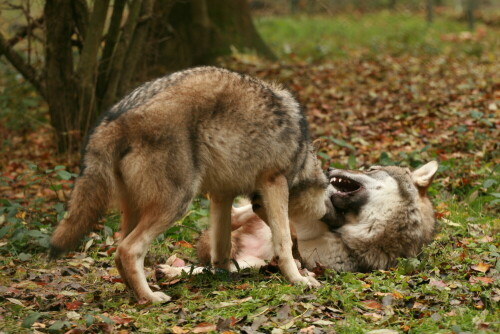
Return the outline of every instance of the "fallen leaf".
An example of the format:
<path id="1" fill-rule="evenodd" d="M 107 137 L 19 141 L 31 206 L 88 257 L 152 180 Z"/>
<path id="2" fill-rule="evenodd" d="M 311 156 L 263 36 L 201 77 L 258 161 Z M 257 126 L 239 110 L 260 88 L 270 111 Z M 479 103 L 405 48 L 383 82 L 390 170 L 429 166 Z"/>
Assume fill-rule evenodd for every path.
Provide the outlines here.
<path id="1" fill-rule="evenodd" d="M 182 240 L 180 241 L 178 241 L 173 244 L 176 246 L 178 246 L 186 248 L 193 248 L 193 245 L 186 241 Z"/>
<path id="2" fill-rule="evenodd" d="M 314 334 L 315 332 L 316 327 L 314 326 L 308 326 L 310 327 L 302 328 L 299 333 L 310 334 Z"/>
<path id="3" fill-rule="evenodd" d="M 478 302 L 474 304 L 474 306 L 475 308 L 480 310 L 484 309 L 484 304 L 482 300 L 479 300 Z"/>
<path id="4" fill-rule="evenodd" d="M 472 265 L 471 267 L 473 270 L 485 273 L 493 266 L 482 262 L 476 265 Z"/>
<path id="5" fill-rule="evenodd" d="M 6 298 L 9 302 L 10 300 L 10 302 L 23 307 L 26 307 L 20 300 L 12 298 Z"/>
<path id="6" fill-rule="evenodd" d="M 66 309 L 69 310 L 76 310 L 80 308 L 83 303 L 84 302 L 78 301 L 72 301 L 74 302 L 69 302 L 65 304 Z"/>
<path id="7" fill-rule="evenodd" d="M 182 334 L 190 332 L 188 331 L 190 330 L 186 330 L 178 326 L 173 326 L 171 329 L 172 332 L 176 334 Z"/>
<path id="8" fill-rule="evenodd" d="M 325 326 L 333 325 L 334 323 L 334 322 L 326 320 L 318 320 L 313 322 L 314 325 Z"/>
<path id="9" fill-rule="evenodd" d="M 484 236 L 483 238 L 479 239 L 480 242 L 485 243 L 489 243 L 493 241 L 494 239 L 490 236 Z"/>
<path id="10" fill-rule="evenodd" d="M 361 301 L 362 305 L 366 308 L 369 309 L 374 309 L 379 310 L 383 308 L 383 305 L 380 303 L 374 300 L 364 300 L 366 301 Z"/>
<path id="11" fill-rule="evenodd" d="M 124 315 L 120 316 L 110 316 L 110 320 L 111 319 L 117 324 L 127 324 L 133 321 L 133 319 Z"/>
<path id="12" fill-rule="evenodd" d="M 472 284 L 476 284 L 479 281 L 483 283 L 484 284 L 490 284 L 494 282 L 494 279 L 490 277 L 476 277 L 472 276 L 469 278 L 469 282 Z"/>
<path id="13" fill-rule="evenodd" d="M 429 282 L 430 287 L 431 286 L 434 286 L 442 288 L 448 287 L 446 286 L 448 285 L 441 280 L 436 280 L 431 278 Z"/>
<path id="14" fill-rule="evenodd" d="M 206 333 L 211 331 L 215 331 L 217 329 L 215 324 L 211 324 L 206 322 L 202 322 L 202 323 L 197 324 L 193 330 L 191 331 L 194 333 Z"/>
<path id="15" fill-rule="evenodd" d="M 246 283 L 243 284 L 235 286 L 235 289 L 242 290 L 246 290 L 250 288 L 250 284 Z"/>

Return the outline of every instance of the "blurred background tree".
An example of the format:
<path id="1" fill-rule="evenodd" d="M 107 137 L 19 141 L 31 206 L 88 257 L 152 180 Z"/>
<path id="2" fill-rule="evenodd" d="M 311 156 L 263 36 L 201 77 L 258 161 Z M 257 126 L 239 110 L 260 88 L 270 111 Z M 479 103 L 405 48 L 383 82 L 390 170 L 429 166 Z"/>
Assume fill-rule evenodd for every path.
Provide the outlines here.
<path id="1" fill-rule="evenodd" d="M 99 115 L 139 82 L 176 70 L 196 65 L 213 63 L 218 56 L 230 54 L 232 46 L 242 50 L 252 50 L 265 57 L 274 59 L 274 55 L 261 39 L 252 22 L 247 0 L 193 0 L 189 1 L 121 0 L 101 0 L 97 1 L 75 0 L 48 0 L 43 3 L 26 0 L 1 2 L 2 11 L 10 15 L 23 15 L 27 24 L 7 27 L 7 32 L 0 30 L 0 52 L 23 77 L 33 85 L 49 106 L 50 121 L 55 130 L 59 152 L 71 151 L 79 147 L 82 138 Z M 29 46 L 18 50 L 16 45 L 23 40 Z"/>

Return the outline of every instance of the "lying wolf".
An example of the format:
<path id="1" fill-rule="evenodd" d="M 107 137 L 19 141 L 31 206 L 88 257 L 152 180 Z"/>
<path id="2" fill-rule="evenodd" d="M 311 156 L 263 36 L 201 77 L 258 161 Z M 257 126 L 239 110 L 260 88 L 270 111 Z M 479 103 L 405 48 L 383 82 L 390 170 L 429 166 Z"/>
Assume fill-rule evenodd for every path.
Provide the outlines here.
<path id="1" fill-rule="evenodd" d="M 364 171 L 329 169 L 328 173 L 331 185 L 325 192 L 325 196 L 331 200 L 337 212 L 336 220 L 333 225 L 321 221 L 319 216 L 295 215 L 293 222 L 296 229 L 299 249 L 306 268 L 313 269 L 319 264 L 337 271 L 365 271 L 388 268 L 397 264 L 397 258 L 416 256 L 426 244 L 432 241 L 435 227 L 435 221 L 432 205 L 427 196 L 427 190 L 438 168 L 438 163 L 432 161 L 412 172 L 406 168 L 392 166 L 384 167 L 376 166 Z M 269 228 L 258 215 L 261 211 L 259 204 L 254 203 L 255 213 L 250 204 L 232 210 L 232 258 L 238 263 L 231 266 L 232 271 L 243 268 L 263 266 L 276 255 L 270 246 L 271 233 Z M 209 234 L 204 233 L 198 244 L 198 257 L 203 264 L 210 264 Z M 169 277 L 178 276 L 182 271 L 197 273 L 203 272 L 203 268 L 177 267 L 163 265 L 158 268 L 160 273 Z M 290 199 L 290 211 L 294 206 L 297 200 Z"/>
<path id="2" fill-rule="evenodd" d="M 334 211 L 330 202 L 325 200 L 324 192 L 328 182 L 319 165 L 309 140 L 306 118 L 298 104 L 289 92 L 276 84 L 270 84 L 248 76 L 215 67 L 201 67 L 176 73 L 144 84 L 133 91 L 118 103 L 106 114 L 90 136 L 85 149 L 82 172 L 76 181 L 69 205 L 68 214 L 55 229 L 51 239 L 51 256 L 55 257 L 76 246 L 81 238 L 89 232 L 112 201 L 116 199 L 122 212 L 121 230 L 124 237 L 117 249 L 115 262 L 125 284 L 133 290 L 139 299 L 154 301 L 166 301 L 170 298 L 161 291 L 153 292 L 147 282 L 143 266 L 145 256 L 151 242 L 185 214 L 193 198 L 200 193 L 209 193 L 211 235 L 210 256 L 214 266 L 229 270 L 231 253 L 231 209 L 235 196 L 259 194 L 262 198 L 265 213 L 272 233 L 267 240 L 274 253 L 279 255 L 279 266 L 284 276 L 291 282 L 316 286 L 320 284 L 313 278 L 301 276 L 292 255 L 292 243 L 289 222 L 288 198 L 302 198 L 308 201 L 304 214 L 327 221 Z"/>

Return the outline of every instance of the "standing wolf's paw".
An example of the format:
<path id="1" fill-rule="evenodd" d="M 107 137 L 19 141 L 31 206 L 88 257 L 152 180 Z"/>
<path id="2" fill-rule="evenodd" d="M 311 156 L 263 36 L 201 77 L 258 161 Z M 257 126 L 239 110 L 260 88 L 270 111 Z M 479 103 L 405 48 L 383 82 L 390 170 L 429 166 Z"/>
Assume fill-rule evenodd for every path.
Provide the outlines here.
<path id="1" fill-rule="evenodd" d="M 317 288 L 321 286 L 320 282 L 315 279 L 314 277 L 309 276 L 303 277 L 305 276 L 300 276 L 302 277 L 292 280 L 293 285 L 294 284 L 300 284 L 304 285 L 309 288 Z"/>
<path id="2" fill-rule="evenodd" d="M 169 302 L 171 299 L 171 297 L 160 291 L 155 291 L 157 292 L 152 292 L 152 294 L 147 297 L 141 298 L 140 302 L 141 301 L 150 301 L 154 303 L 160 303 Z"/>

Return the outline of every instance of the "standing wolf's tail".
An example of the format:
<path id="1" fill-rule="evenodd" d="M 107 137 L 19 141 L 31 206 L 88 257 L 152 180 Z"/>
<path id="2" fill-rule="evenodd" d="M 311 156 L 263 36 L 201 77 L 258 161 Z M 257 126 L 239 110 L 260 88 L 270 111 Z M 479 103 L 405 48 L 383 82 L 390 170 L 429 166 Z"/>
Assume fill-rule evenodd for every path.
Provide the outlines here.
<path id="1" fill-rule="evenodd" d="M 87 152 L 84 157 L 84 165 L 86 166 L 83 172 L 76 181 L 71 197 L 67 214 L 64 219 L 60 222 L 51 236 L 49 258 L 55 258 L 70 250 L 74 249 L 78 246 L 80 239 L 90 232 L 99 219 L 104 213 L 107 208 L 113 194 L 113 190 L 115 182 L 114 177 L 114 173 L 116 145 L 113 145 L 113 138 L 103 136 L 102 131 L 98 134 L 94 133 L 95 138 L 91 138 L 87 147 Z"/>

